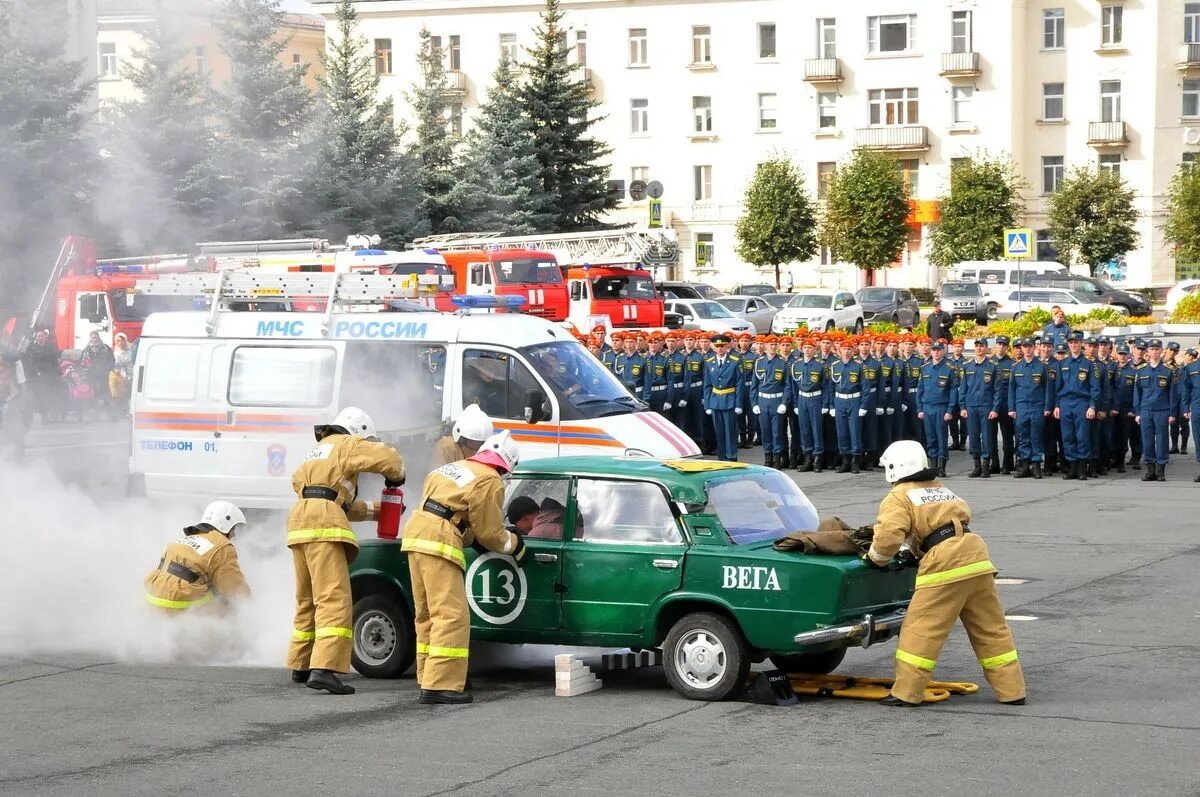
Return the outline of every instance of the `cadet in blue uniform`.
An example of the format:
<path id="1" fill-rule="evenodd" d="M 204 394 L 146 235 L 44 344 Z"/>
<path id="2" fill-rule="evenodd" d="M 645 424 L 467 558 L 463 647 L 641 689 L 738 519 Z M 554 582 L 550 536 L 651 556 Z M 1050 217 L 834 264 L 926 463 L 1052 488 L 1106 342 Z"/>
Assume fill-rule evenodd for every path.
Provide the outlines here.
<path id="1" fill-rule="evenodd" d="M 1112 354 L 1110 339 L 1105 336 L 1097 338 L 1097 352 L 1096 359 L 1100 369 L 1102 388 L 1102 406 L 1095 423 L 1099 432 L 1094 436 L 1097 445 L 1093 453 L 1093 460 L 1097 475 L 1107 475 L 1112 461 L 1112 433 L 1115 415 L 1113 409 L 1116 367 L 1116 361 Z"/>
<path id="2" fill-rule="evenodd" d="M 685 399 L 687 389 L 685 371 L 686 355 L 683 351 L 679 334 L 673 331 L 668 331 L 665 336 L 666 344 L 665 354 L 668 362 L 669 379 L 666 404 L 664 406 L 668 416 L 677 427 L 686 432 L 686 406 L 681 407 L 679 403 L 681 399 Z"/>
<path id="3" fill-rule="evenodd" d="M 992 442 L 989 438 L 989 422 L 995 419 L 999 412 L 1001 405 L 998 393 L 1001 388 L 997 363 L 988 358 L 988 345 L 986 339 L 975 339 L 974 344 L 975 358 L 965 362 L 960 369 L 959 405 L 961 417 L 967 421 L 968 448 L 975 468 L 969 473 L 969 478 L 990 478 L 991 470 Z"/>
<path id="4" fill-rule="evenodd" d="M 879 442 L 878 447 L 881 452 L 887 449 L 891 443 L 902 438 L 903 414 L 900 408 L 902 402 L 900 388 L 902 377 L 902 368 L 897 359 L 897 342 L 895 336 L 889 334 L 884 339 L 880 360 L 880 382 L 882 393 L 882 403 L 885 414 L 880 420 Z"/>
<path id="5" fill-rule="evenodd" d="M 1001 473 L 1010 474 L 1015 470 L 1014 461 L 1014 421 L 1009 417 L 1008 386 L 1015 360 L 1009 355 L 1008 348 L 1010 340 L 1007 336 L 1001 335 L 996 338 L 996 351 L 991 360 L 997 365 L 997 380 L 996 389 L 998 404 L 996 417 L 989 421 L 987 432 L 990 438 L 991 463 L 993 472 L 999 467 Z"/>
<path id="6" fill-rule="evenodd" d="M 810 339 L 805 339 L 802 344 L 802 356 L 793 361 L 789 369 L 791 393 L 795 407 L 794 411 L 799 422 L 802 456 L 802 460 L 796 468 L 802 472 L 823 472 L 824 446 L 823 416 L 831 405 L 827 367 L 816 355 L 816 343 Z"/>
<path id="7" fill-rule="evenodd" d="M 1140 436 L 1140 432 L 1134 420 L 1133 394 L 1136 377 L 1136 367 L 1130 358 L 1130 349 L 1123 345 L 1117 348 L 1116 370 L 1113 379 L 1112 403 L 1111 408 L 1113 427 L 1112 452 L 1112 463 L 1116 468 L 1118 473 L 1126 473 L 1126 454 L 1133 436 Z"/>
<path id="8" fill-rule="evenodd" d="M 759 356 L 753 349 L 753 338 L 749 332 L 741 332 L 737 337 L 737 353 L 741 360 L 741 376 L 744 387 L 744 402 L 742 406 L 743 412 L 738 418 L 738 448 L 747 449 L 752 446 L 752 442 L 757 424 L 750 413 L 755 403 L 752 397 L 750 387 L 754 377 L 754 365 Z"/>
<path id="9" fill-rule="evenodd" d="M 904 371 L 904 391 L 902 404 L 906 417 L 905 438 L 924 443 L 924 425 L 919 416 L 920 411 L 917 398 L 921 376 L 921 371 L 924 361 L 916 349 L 916 341 L 909 336 L 909 340 L 902 340 L 901 361 Z"/>
<path id="10" fill-rule="evenodd" d="M 763 442 L 764 464 L 768 467 L 778 467 L 781 462 L 782 431 L 787 408 L 787 400 L 792 393 L 788 381 L 788 366 L 785 360 L 777 354 L 777 339 L 770 335 L 764 342 L 764 353 L 755 360 L 749 392 L 753 400 L 752 413 L 757 416 Z"/>
<path id="11" fill-rule="evenodd" d="M 1174 372 L 1161 360 L 1162 344 L 1159 339 L 1149 340 L 1147 364 L 1138 369 L 1134 389 L 1134 409 L 1136 420 L 1140 424 L 1143 453 L 1146 471 L 1141 481 L 1165 481 L 1165 469 L 1169 459 L 1168 444 L 1170 423 L 1174 418 L 1175 409 L 1179 402 L 1178 384 L 1174 377 Z"/>
<path id="12" fill-rule="evenodd" d="M 644 400 L 649 404 L 652 410 L 665 416 L 667 412 L 666 407 L 670 389 L 670 365 L 666 355 L 662 351 L 665 341 L 663 333 L 655 332 L 650 335 L 648 353 L 645 358 L 646 375 L 645 382 Z"/>
<path id="13" fill-rule="evenodd" d="M 686 352 L 685 363 L 687 379 L 687 391 L 681 403 L 687 410 L 687 431 L 697 445 L 705 450 L 708 436 L 705 432 L 705 427 L 709 425 L 704 412 L 704 353 L 697 347 L 689 347 L 689 341 L 695 343 L 698 339 L 695 335 L 689 333 L 684 335 L 684 343 Z"/>
<path id="14" fill-rule="evenodd" d="M 618 354 L 615 362 L 614 373 L 630 393 L 639 398 L 643 398 L 645 394 L 646 364 L 645 359 L 636 349 L 636 338 L 628 333 L 623 339 L 624 351 Z"/>
<path id="15" fill-rule="evenodd" d="M 1045 420 L 1053 409 L 1054 399 L 1048 366 L 1034 355 L 1034 339 L 1026 338 L 1017 341 L 1023 357 L 1014 364 L 1008 387 L 1008 414 L 1014 421 L 1018 458 L 1015 478 L 1043 478 L 1042 464 L 1044 460 L 1043 436 Z"/>
<path id="16" fill-rule="evenodd" d="M 878 434 L 880 417 L 885 415 L 885 408 L 880 405 L 881 392 L 880 371 L 880 364 L 873 354 L 870 341 L 865 335 L 858 340 L 858 358 L 863 367 L 863 428 L 862 434 L 863 444 L 863 454 L 862 469 L 869 471 L 873 469 L 873 462 L 882 452 L 878 445 Z"/>
<path id="17" fill-rule="evenodd" d="M 1187 354 L 1188 361 L 1182 366 L 1180 374 L 1180 413 L 1189 422 L 1192 432 L 1192 438 L 1197 441 L 1196 450 L 1196 460 L 1200 463 L 1200 363 L 1197 359 L 1197 349 L 1188 349 Z M 1193 478 L 1195 483 L 1200 483 L 1200 474 Z"/>
<path id="18" fill-rule="evenodd" d="M 1100 376 L 1098 366 L 1082 354 L 1083 332 L 1076 331 L 1072 333 L 1068 342 L 1069 356 L 1057 363 L 1055 417 L 1060 420 L 1064 454 L 1067 464 L 1063 478 L 1069 480 L 1075 479 L 1088 480 L 1085 464 L 1090 457 L 1090 436 L 1088 423 L 1095 418 L 1097 406 L 1100 400 Z"/>
<path id="19" fill-rule="evenodd" d="M 1170 424 L 1170 454 L 1187 454 L 1188 430 L 1188 425 L 1180 413 L 1176 413 L 1176 420 Z M 1177 383 L 1181 376 L 1181 364 L 1178 358 L 1180 351 L 1180 344 L 1176 341 L 1168 341 L 1164 348 L 1163 363 L 1174 372 Z M 1182 433 L 1182 446 L 1179 444 Z"/>
<path id="20" fill-rule="evenodd" d="M 959 413 L 955 413 L 953 418 L 948 422 L 948 451 L 965 450 L 966 432 L 966 424 Z M 963 366 L 965 362 L 963 351 L 965 347 L 965 340 L 961 338 L 953 338 L 949 342 L 945 361 L 953 367 L 957 372 L 958 377 L 961 383 Z"/>
<path id="21" fill-rule="evenodd" d="M 611 371 L 615 373 L 615 363 L 618 352 L 614 347 L 603 346 L 600 351 L 600 359 L 602 364 Z M 617 332 L 613 332 L 611 337 L 615 347 L 620 347 L 622 344 L 623 333 Z"/>
<path id="22" fill-rule="evenodd" d="M 802 461 L 802 446 L 799 419 L 795 412 L 795 397 L 793 393 L 789 392 L 786 406 L 787 410 L 785 417 L 784 430 L 788 448 L 785 454 L 784 467 L 790 467 L 799 468 Z M 789 368 L 801 356 L 799 346 L 794 344 L 794 339 L 785 333 L 779 337 L 779 353 Z"/>
<path id="23" fill-rule="evenodd" d="M 713 416 L 703 412 L 700 416 L 702 439 L 700 445 L 702 453 L 709 455 L 717 454 L 718 446 L 715 435 L 715 429 Z M 712 347 L 712 339 L 715 333 L 704 331 L 698 333 L 697 347 L 700 352 L 702 360 L 705 364 L 714 354 Z M 702 368 L 701 397 L 701 406 L 704 407 L 703 396 L 703 370 Z"/>
<path id="24" fill-rule="evenodd" d="M 937 468 L 937 476 L 945 477 L 948 458 L 948 421 L 957 411 L 958 371 L 945 360 L 945 344 L 939 340 L 930 344 L 931 360 L 922 366 L 917 396 L 918 416 L 924 423 L 926 449 L 933 468 Z"/>
<path id="25" fill-rule="evenodd" d="M 867 414 L 863 406 L 863 393 L 864 373 L 862 364 L 853 358 L 853 341 L 848 339 L 840 342 L 840 358 L 833 361 L 829 367 L 832 395 L 831 411 L 835 418 L 838 447 L 841 463 L 837 473 L 859 473 L 861 469 L 862 449 L 862 418 Z"/>
<path id="26" fill-rule="evenodd" d="M 712 342 L 714 352 L 705 360 L 703 386 L 705 413 L 712 418 L 716 437 L 717 454 L 721 461 L 737 461 L 736 428 L 736 416 L 741 413 L 741 394 L 744 389 L 739 369 L 740 359 L 737 355 L 729 352 L 730 336 L 722 333 L 713 337 Z"/>
<path id="27" fill-rule="evenodd" d="M 1045 419 L 1043 439 L 1043 443 L 1045 462 L 1045 469 L 1047 473 L 1057 473 L 1060 469 L 1065 471 L 1066 467 L 1062 454 L 1060 429 L 1060 423 L 1051 411 L 1051 415 Z M 1050 390 L 1052 398 L 1056 396 L 1057 360 L 1055 356 L 1055 347 L 1050 336 L 1045 336 L 1040 339 L 1038 359 L 1046 365 L 1050 382 Z M 1067 348 L 1065 342 L 1062 347 L 1065 354 Z"/>

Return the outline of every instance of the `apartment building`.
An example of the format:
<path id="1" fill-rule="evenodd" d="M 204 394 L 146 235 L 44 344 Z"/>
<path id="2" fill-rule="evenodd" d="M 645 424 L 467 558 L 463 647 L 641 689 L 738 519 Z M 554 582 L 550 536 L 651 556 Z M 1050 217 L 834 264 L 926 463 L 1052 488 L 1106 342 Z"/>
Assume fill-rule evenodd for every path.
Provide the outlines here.
<path id="1" fill-rule="evenodd" d="M 744 191 L 757 163 L 778 152 L 795 160 L 818 198 L 837 163 L 861 146 L 893 156 L 913 195 L 909 243 L 896 266 L 878 275 L 878 282 L 905 287 L 934 287 L 942 274 L 927 261 L 931 230 L 954 160 L 981 150 L 1011 153 L 1028 184 L 1026 224 L 1035 230 L 1039 259 L 1056 256 L 1046 222 L 1046 199 L 1070 167 L 1088 164 L 1119 171 L 1138 196 L 1139 247 L 1107 270 L 1115 281 L 1139 288 L 1173 283 L 1174 263 L 1161 231 L 1163 198 L 1171 176 L 1200 150 L 1200 3 L 1181 0 L 872 0 L 713 0 L 707 3 L 666 0 L 564 0 L 568 44 L 601 105 L 596 134 L 612 145 L 611 180 L 619 191 L 637 179 L 663 183 L 664 222 L 677 232 L 683 254 L 678 275 L 726 285 L 772 277 L 738 259 L 734 230 Z M 408 106 L 403 96 L 416 79 L 418 30 L 427 25 L 445 57 L 450 80 L 448 124 L 457 131 L 469 126 L 502 50 L 519 58 L 531 43 L 541 3 L 482 0 L 358 0 L 356 6 L 385 92 L 395 100 L 398 118 Z M 797 285 L 858 286 L 864 276 L 827 251 L 790 269 Z M 648 203 L 626 195 L 616 219 L 645 221 Z M 314 4 L 332 26 L 332 3 Z"/>

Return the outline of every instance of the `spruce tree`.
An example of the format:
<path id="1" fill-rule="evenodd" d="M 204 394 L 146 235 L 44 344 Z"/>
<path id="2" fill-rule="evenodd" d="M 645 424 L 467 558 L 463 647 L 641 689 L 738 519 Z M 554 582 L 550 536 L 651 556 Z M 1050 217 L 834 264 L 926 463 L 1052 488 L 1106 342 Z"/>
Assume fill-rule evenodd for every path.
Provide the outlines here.
<path id="1" fill-rule="evenodd" d="M 555 226 L 560 232 L 600 227 L 605 212 L 615 208 L 620 200 L 607 187 L 610 147 L 590 134 L 591 126 L 600 119 L 591 115 L 599 103 L 590 98 L 588 86 L 578 68 L 568 62 L 568 49 L 559 0 L 547 0 L 540 24 L 535 30 L 537 44 L 528 53 L 528 61 L 522 66 L 528 80 L 517 91 L 524 112 L 534 125 L 533 133 L 543 192 L 552 199 L 557 216 Z"/>
<path id="2" fill-rule="evenodd" d="M 441 49 L 436 46 L 428 29 L 423 27 L 420 32 L 417 58 L 421 79 L 407 95 L 416 119 L 415 142 L 410 152 L 417 165 L 417 185 L 420 190 L 419 216 L 430 234 L 456 232 L 463 229 L 460 213 L 459 174 L 455 158 L 455 139 L 447 128 L 447 104 L 445 99 L 448 84 Z"/>

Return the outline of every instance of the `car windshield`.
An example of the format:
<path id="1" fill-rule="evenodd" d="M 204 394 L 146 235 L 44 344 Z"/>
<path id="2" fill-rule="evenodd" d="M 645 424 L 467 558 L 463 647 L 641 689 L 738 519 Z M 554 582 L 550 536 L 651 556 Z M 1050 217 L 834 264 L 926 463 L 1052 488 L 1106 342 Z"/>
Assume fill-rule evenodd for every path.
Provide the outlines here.
<path id="1" fill-rule="evenodd" d="M 716 319 L 733 318 L 732 314 L 723 306 L 714 301 L 696 301 L 691 306 L 694 313 L 698 318 L 705 319 Z"/>
<path id="2" fill-rule="evenodd" d="M 888 302 L 892 301 L 894 297 L 894 293 L 893 289 L 885 288 L 864 288 L 857 293 L 856 297 L 859 302 Z"/>
<path id="3" fill-rule="evenodd" d="M 801 294 L 792 297 L 791 301 L 786 305 L 790 308 L 827 309 L 832 306 L 832 297 L 827 295 L 813 294 Z"/>
<path id="4" fill-rule="evenodd" d="M 819 522 L 816 509 L 797 485 L 788 477 L 776 471 L 763 470 L 730 477 L 713 479 L 707 483 L 708 502 L 703 511 L 717 516 L 735 544 L 745 544 L 778 539 L 792 533 L 815 530 Z"/>
<path id="5" fill-rule="evenodd" d="M 714 300 L 722 296 L 722 292 L 707 284 L 701 283 L 696 283 L 693 287 L 700 296 L 705 299 Z"/>
<path id="6" fill-rule="evenodd" d="M 980 289 L 977 284 L 955 283 L 945 283 L 942 287 L 942 296 L 949 297 L 978 297 L 981 293 Z"/>
<path id="7" fill-rule="evenodd" d="M 771 306 L 777 309 L 780 309 L 787 305 L 789 301 L 793 298 L 793 294 L 789 294 L 771 293 L 773 294 L 768 294 L 763 297 Z"/>
<path id="8" fill-rule="evenodd" d="M 517 258 L 519 259 L 501 260 L 495 261 L 496 271 L 500 284 L 526 284 L 530 283 L 547 284 L 560 284 L 563 280 L 561 270 L 555 260 L 542 258 Z"/>
<path id="9" fill-rule="evenodd" d="M 731 312 L 743 312 L 746 307 L 746 300 L 740 299 L 724 298 L 716 301 Z"/>
<path id="10" fill-rule="evenodd" d="M 594 298 L 600 300 L 629 299 L 646 300 L 655 298 L 655 289 L 651 279 L 643 276 L 606 276 L 594 278 L 592 285 Z"/>
<path id="11" fill-rule="evenodd" d="M 746 295 L 757 296 L 763 296 L 774 291 L 773 287 L 763 284 L 765 285 L 752 285 L 742 286 L 738 292 Z"/>
<path id="12" fill-rule="evenodd" d="M 575 341 L 556 341 L 551 343 L 528 346 L 519 350 L 527 359 L 537 373 L 551 388 L 558 398 L 563 419 L 593 418 L 644 409 L 646 405 L 633 397 L 608 369 L 594 356 Z"/>

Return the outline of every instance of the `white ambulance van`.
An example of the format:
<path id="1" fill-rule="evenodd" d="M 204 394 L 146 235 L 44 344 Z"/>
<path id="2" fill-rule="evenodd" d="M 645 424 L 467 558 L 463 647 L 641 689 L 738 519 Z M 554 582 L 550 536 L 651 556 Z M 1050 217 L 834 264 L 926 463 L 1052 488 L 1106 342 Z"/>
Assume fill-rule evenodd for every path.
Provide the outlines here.
<path id="1" fill-rule="evenodd" d="M 387 302 L 392 312 L 362 312 L 380 309 L 378 295 L 402 295 L 378 284 L 394 285 L 398 278 L 349 274 L 227 276 L 216 284 L 217 275 L 197 275 L 156 285 L 151 291 L 170 294 L 173 284 L 206 282 L 211 311 L 157 313 L 147 319 L 136 354 L 132 388 L 131 492 L 158 498 L 202 502 L 218 496 L 250 508 L 281 509 L 295 501 L 289 478 L 314 443 L 313 426 L 329 422 L 344 405 L 356 405 L 371 413 L 383 438 L 397 445 L 415 476 L 444 425 L 471 403 L 478 403 L 500 429 L 510 429 L 525 458 L 586 454 L 613 455 L 630 451 L 677 459 L 700 454 L 690 437 L 631 395 L 606 368 L 561 327 L 536 317 L 514 313 L 438 313 L 409 303 Z M 326 313 L 276 311 L 269 301 L 306 300 L 326 295 Z M 503 297 L 463 297 L 463 303 L 485 304 Z M 309 287 L 296 290 L 299 278 Z"/>

